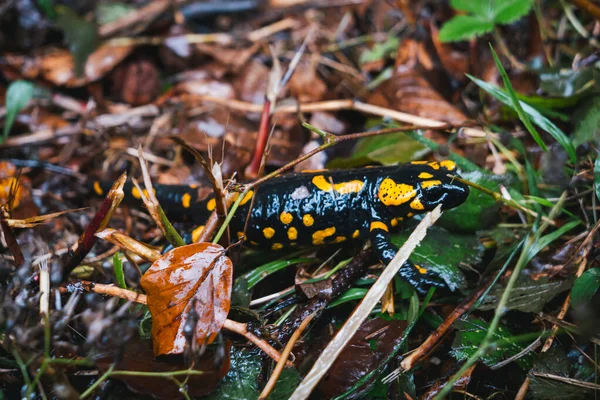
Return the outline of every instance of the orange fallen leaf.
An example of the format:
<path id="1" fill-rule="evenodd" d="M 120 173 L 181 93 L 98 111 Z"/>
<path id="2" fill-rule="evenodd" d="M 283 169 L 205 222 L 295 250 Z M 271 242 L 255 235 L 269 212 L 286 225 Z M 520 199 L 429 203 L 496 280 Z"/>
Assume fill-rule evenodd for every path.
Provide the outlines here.
<path id="1" fill-rule="evenodd" d="M 194 339 L 201 344 L 210 344 L 221 329 L 229 312 L 231 295 L 233 267 L 222 246 L 209 243 L 197 243 L 173 249 L 152 264 L 141 280 L 141 284 L 147 295 L 147 304 L 153 318 L 152 333 L 155 355 L 172 354 L 179 354 L 184 352 L 186 341 L 184 330 L 190 314 L 198 316 L 194 328 Z M 195 313 L 189 313 L 194 306 Z"/>

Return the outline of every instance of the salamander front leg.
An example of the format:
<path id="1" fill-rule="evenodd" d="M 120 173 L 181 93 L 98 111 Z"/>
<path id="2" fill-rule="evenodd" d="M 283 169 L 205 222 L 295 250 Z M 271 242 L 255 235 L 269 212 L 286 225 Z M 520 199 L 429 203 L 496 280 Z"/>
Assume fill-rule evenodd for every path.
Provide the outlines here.
<path id="1" fill-rule="evenodd" d="M 412 285 L 420 293 L 426 293 L 430 286 L 437 286 L 439 287 L 444 285 L 437 275 L 421 267 L 414 264 L 408 259 L 402 266 L 399 271 L 400 277 Z M 379 259 L 385 264 L 389 264 L 396 254 L 397 250 L 390 239 L 387 225 L 379 221 L 371 223 L 370 230 L 370 236 L 372 244 Z"/>

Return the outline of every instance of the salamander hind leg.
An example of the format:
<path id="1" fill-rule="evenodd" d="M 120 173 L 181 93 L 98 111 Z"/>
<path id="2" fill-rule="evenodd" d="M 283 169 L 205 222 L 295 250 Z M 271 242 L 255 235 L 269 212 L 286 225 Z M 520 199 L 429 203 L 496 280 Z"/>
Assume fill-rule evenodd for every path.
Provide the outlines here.
<path id="1" fill-rule="evenodd" d="M 424 294 L 432 286 L 440 287 L 444 285 L 443 281 L 433 272 L 414 264 L 408 259 L 402 266 L 399 271 L 401 278 L 411 284 L 419 293 Z M 372 244 L 379 259 L 385 264 L 389 264 L 398 251 L 391 241 L 388 231 L 387 225 L 382 222 L 372 222 L 370 228 L 370 236 Z"/>

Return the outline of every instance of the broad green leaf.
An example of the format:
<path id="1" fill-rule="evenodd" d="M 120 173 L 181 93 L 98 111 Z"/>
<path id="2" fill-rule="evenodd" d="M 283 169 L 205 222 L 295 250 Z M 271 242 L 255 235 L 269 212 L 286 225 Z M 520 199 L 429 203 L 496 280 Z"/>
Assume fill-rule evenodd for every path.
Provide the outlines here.
<path id="1" fill-rule="evenodd" d="M 600 200 L 600 152 L 596 158 L 594 166 L 594 183 L 596 195 L 598 200 Z"/>
<path id="2" fill-rule="evenodd" d="M 254 269 L 243 275 L 243 279 L 247 281 L 248 288 L 250 289 L 260 282 L 264 278 L 271 274 L 295 264 L 313 262 L 315 259 L 307 258 L 296 258 L 298 259 L 284 260 L 277 260 L 266 264 Z"/>
<path id="3" fill-rule="evenodd" d="M 18 113 L 25 108 L 33 96 L 34 90 L 34 85 L 30 82 L 22 80 L 18 80 L 11 83 L 8 87 L 6 93 L 6 113 L 3 132 L 3 141 L 6 140 Z"/>
<path id="4" fill-rule="evenodd" d="M 56 23 L 64 32 L 65 40 L 73 57 L 75 66 L 75 72 L 77 76 L 82 76 L 87 58 L 98 46 L 100 42 L 97 32 L 96 27 L 93 23 L 87 21 L 65 6 L 57 6 L 56 9 L 57 14 Z"/>
<path id="5" fill-rule="evenodd" d="M 136 8 L 124 3 L 107 3 L 99 2 L 96 8 L 97 22 L 101 25 L 109 23 L 114 21 L 128 14 L 136 9 Z"/>
<path id="6" fill-rule="evenodd" d="M 457 10 L 469 12 L 483 18 L 492 21 L 495 9 L 493 0 L 450 0 L 451 7 Z"/>
<path id="7" fill-rule="evenodd" d="M 445 42 L 467 40 L 477 36 L 480 36 L 493 30 L 494 25 L 492 21 L 486 20 L 479 17 L 467 15 L 458 15 L 446 22 L 441 28 L 439 32 L 439 40 Z"/>
<path id="8" fill-rule="evenodd" d="M 393 165 L 407 162 L 423 158 L 426 154 L 430 152 L 426 147 L 403 133 L 383 135 L 369 137 L 359 140 L 351 157 L 335 159 L 327 165 L 331 168 L 348 168 L 367 165 L 374 162 L 386 165 Z"/>
<path id="9" fill-rule="evenodd" d="M 595 143 L 596 145 L 600 145 L 600 96 L 596 96 L 580 105 L 573 118 L 575 125 L 573 137 L 573 145 L 578 146 L 584 143 L 589 142 Z"/>
<path id="10" fill-rule="evenodd" d="M 497 68 L 501 76 L 507 92 L 510 98 L 511 103 L 509 105 L 518 115 L 520 120 L 525 126 L 533 138 L 543 151 L 547 151 L 547 147 L 536 129 L 534 128 L 528 115 L 524 110 L 519 101 L 513 88 L 507 73 L 497 55 L 491 44 L 490 45 L 490 49 Z"/>
<path id="11" fill-rule="evenodd" d="M 470 319 L 460 321 L 455 324 L 458 331 L 454 340 L 450 354 L 459 361 L 463 361 L 475 354 L 484 339 L 488 333 L 489 327 L 489 323 L 477 318 L 468 318 Z M 493 366 L 521 352 L 525 346 L 512 340 L 513 334 L 506 327 L 499 325 L 492 338 L 492 341 L 498 343 L 481 357 L 481 361 L 488 366 Z M 529 353 L 515 360 L 518 365 L 525 369 L 531 365 L 533 353 Z"/>
<path id="12" fill-rule="evenodd" d="M 285 400 L 289 399 L 291 395 L 298 385 L 301 379 L 299 374 L 296 368 L 285 368 L 281 373 L 278 379 L 274 388 L 269 397 L 269 399 L 274 400 Z"/>
<path id="13" fill-rule="evenodd" d="M 432 226 L 428 231 L 427 236 L 416 250 L 411 254 L 410 259 L 412 262 L 437 274 L 448 286 L 453 291 L 466 288 L 466 281 L 464 275 L 459 269 L 459 265 L 463 265 L 478 264 L 481 260 L 484 249 L 474 235 L 449 234 L 446 230 L 436 226 Z M 392 243 L 399 248 L 406 240 L 410 234 L 409 229 L 400 233 L 391 235 Z"/>
<path id="14" fill-rule="evenodd" d="M 577 158 L 573 144 L 563 131 L 544 116 L 538 111 L 523 101 L 519 101 L 522 108 L 531 118 L 533 123 L 550 134 L 565 150 L 569 155 L 571 161 L 576 162 Z M 512 101 L 509 95 L 503 90 L 493 85 L 467 74 L 468 77 L 477 85 L 491 95 L 503 103 L 509 106 L 512 106 Z"/>
<path id="15" fill-rule="evenodd" d="M 600 268 L 593 268 L 584 272 L 574 283 L 571 293 L 571 305 L 576 308 L 590 301 L 591 299 L 596 293 L 600 287 Z"/>
<path id="16" fill-rule="evenodd" d="M 260 355 L 253 351 L 246 349 L 239 349 L 232 345 L 230 354 L 231 358 L 230 365 L 230 370 L 220 383 L 216 390 L 209 396 L 204 399 L 210 400 L 238 400 L 255 399 L 259 397 L 258 379 L 261 369 L 262 364 Z"/>
<path id="17" fill-rule="evenodd" d="M 533 5 L 533 0 L 497 0 L 493 11 L 494 13 L 494 23 L 505 24 L 516 21 L 530 12 Z"/>
<path id="18" fill-rule="evenodd" d="M 509 299 L 506 305 L 506 311 L 515 310 L 523 312 L 536 313 L 541 312 L 546 303 L 552 300 L 555 296 L 571 287 L 572 281 L 567 280 L 563 281 L 548 282 L 547 279 L 534 280 L 529 277 L 520 277 L 512 291 Z M 492 310 L 496 309 L 499 299 L 506 290 L 504 286 L 496 285 L 488 294 L 478 308 L 480 310 Z"/>
<path id="19" fill-rule="evenodd" d="M 124 274 L 123 266 L 122 262 L 120 258 L 120 253 L 115 253 L 113 257 L 113 267 L 115 276 L 118 286 L 125 289 L 126 288 L 126 284 Z"/>
<path id="20" fill-rule="evenodd" d="M 580 350 L 570 351 L 567 356 L 562 346 L 553 346 L 550 350 L 539 354 L 538 358 L 533 365 L 533 370 L 537 372 L 559 376 L 587 382 L 593 382 L 594 378 L 594 372 L 592 368 L 588 366 L 588 361 L 581 355 Z M 594 397 L 593 390 L 574 385 L 569 382 L 564 382 L 552 379 L 547 379 L 542 377 L 529 374 L 530 382 L 530 392 L 534 400 L 570 400 L 589 399 Z"/>
<path id="21" fill-rule="evenodd" d="M 473 232 L 488 228 L 498 220 L 498 213 L 502 204 L 496 202 L 491 196 L 472 188 L 466 201 L 460 206 L 445 212 L 438 223 L 442 226 L 465 232 Z M 509 176 L 502 176 L 494 175 L 478 171 L 462 173 L 463 178 L 493 191 L 499 191 L 499 185 L 509 185 Z"/>

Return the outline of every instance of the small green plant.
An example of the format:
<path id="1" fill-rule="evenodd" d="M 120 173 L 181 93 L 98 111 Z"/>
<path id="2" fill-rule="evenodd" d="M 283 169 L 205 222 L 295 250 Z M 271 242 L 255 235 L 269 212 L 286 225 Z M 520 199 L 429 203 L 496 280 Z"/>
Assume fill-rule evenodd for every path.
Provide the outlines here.
<path id="1" fill-rule="evenodd" d="M 18 113 L 26 107 L 33 96 L 35 86 L 30 82 L 22 80 L 18 80 L 11 83 L 8 87 L 6 93 L 6 115 L 4 124 L 2 137 L 0 139 L 0 143 L 6 140 Z"/>
<path id="2" fill-rule="evenodd" d="M 453 8 L 457 10 L 466 12 L 466 15 L 457 15 L 445 23 L 440 30 L 439 35 L 439 39 L 444 42 L 467 40 L 488 33 L 492 32 L 497 25 L 511 23 L 528 14 L 533 6 L 533 0 L 451 0 L 450 3 Z"/>

